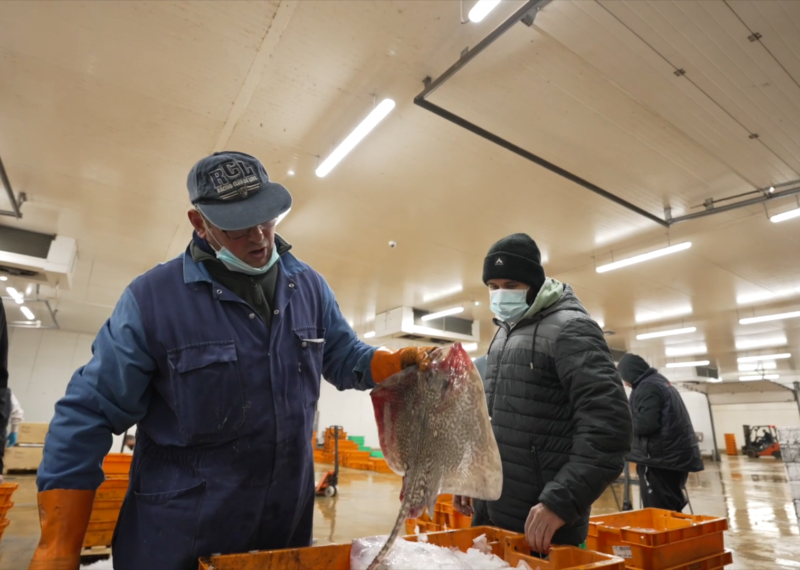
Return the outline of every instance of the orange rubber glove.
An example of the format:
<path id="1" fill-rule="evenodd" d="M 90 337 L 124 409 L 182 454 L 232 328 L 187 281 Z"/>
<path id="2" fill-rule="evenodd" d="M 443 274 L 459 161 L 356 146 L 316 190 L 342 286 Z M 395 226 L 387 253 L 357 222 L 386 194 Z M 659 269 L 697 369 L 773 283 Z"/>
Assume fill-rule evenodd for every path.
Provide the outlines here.
<path id="1" fill-rule="evenodd" d="M 80 554 L 93 506 L 95 491 L 81 490 L 58 490 L 39 492 L 38 498 L 41 532 L 40 541 L 29 566 L 29 570 L 78 570 L 80 563 Z"/>
<path id="2" fill-rule="evenodd" d="M 419 366 L 421 371 L 425 371 L 430 365 L 430 353 L 438 347 L 408 347 L 395 351 L 382 348 L 376 351 L 371 361 L 371 372 L 373 381 L 377 384 L 401 370 L 415 365 Z"/>

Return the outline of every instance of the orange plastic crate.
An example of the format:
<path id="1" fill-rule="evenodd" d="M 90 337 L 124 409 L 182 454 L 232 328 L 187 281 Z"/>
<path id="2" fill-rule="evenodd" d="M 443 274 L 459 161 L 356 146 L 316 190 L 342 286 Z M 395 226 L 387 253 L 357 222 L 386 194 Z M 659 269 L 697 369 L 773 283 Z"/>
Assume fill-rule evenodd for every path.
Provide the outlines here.
<path id="1" fill-rule="evenodd" d="M 90 517 L 90 523 L 110 522 L 113 523 L 117 521 L 122 504 L 122 500 L 104 501 L 95 500 Z"/>
<path id="2" fill-rule="evenodd" d="M 85 535 L 83 543 L 83 548 L 90 548 L 96 546 L 110 546 L 112 541 L 113 535 L 116 525 L 116 521 L 108 521 L 104 522 L 90 522 Z"/>
<path id="3" fill-rule="evenodd" d="M 508 537 L 504 539 L 506 545 L 504 558 L 513 568 L 518 566 L 520 561 L 524 561 L 532 568 L 539 570 L 577 570 L 587 568 L 609 570 L 625 570 L 625 562 L 623 558 L 570 546 L 555 546 L 551 548 L 547 560 L 543 560 L 532 555 L 524 536 L 520 535 L 512 537 Z"/>
<path id="4" fill-rule="evenodd" d="M 10 502 L 12 494 L 18 489 L 19 485 L 16 483 L 2 483 L 0 486 L 0 507 L 4 506 L 6 503 Z"/>
<path id="5" fill-rule="evenodd" d="M 491 527 L 476 527 L 470 529 L 432 533 L 427 535 L 428 542 L 443 547 L 456 547 L 463 551 L 473 546 L 473 540 L 483 534 L 495 554 L 502 558 L 513 557 L 516 561 L 525 559 L 531 567 L 541 570 L 577 570 L 588 564 L 594 570 L 624 570 L 623 559 L 571 547 L 552 547 L 549 562 L 531 557 L 522 535 Z M 200 570 L 284 570 L 349 570 L 351 544 L 257 552 L 246 554 L 225 555 L 201 558 L 199 564 Z M 417 540 L 417 536 L 408 536 L 404 538 L 412 542 Z"/>
<path id="6" fill-rule="evenodd" d="M 8 502 L 1 507 L 0 508 L 0 521 L 1 521 L 5 520 L 8 512 L 14 505 L 14 502 Z"/>
<path id="7" fill-rule="evenodd" d="M 126 454 L 118 453 L 116 454 L 109 454 L 104 458 L 103 469 L 107 479 L 113 479 L 128 478 L 129 476 L 132 459 L 132 454 Z"/>
<path id="8" fill-rule="evenodd" d="M 7 520 L 0 521 L 0 540 L 2 540 L 2 537 L 6 529 L 9 525 L 11 521 L 6 519 Z"/>
<path id="9" fill-rule="evenodd" d="M 587 549 L 625 557 L 627 568 L 645 570 L 665 570 L 712 556 L 722 554 L 724 550 L 723 532 L 728 528 L 727 519 L 708 516 L 684 514 L 665 510 L 651 508 L 608 515 L 590 517 Z"/>
<path id="10" fill-rule="evenodd" d="M 104 481 L 97 490 L 95 497 L 95 501 L 123 501 L 127 492 L 129 483 L 128 479 L 109 479 Z"/>
<path id="11" fill-rule="evenodd" d="M 724 551 L 724 552 L 708 557 L 696 560 L 670 568 L 669 570 L 723 570 L 724 566 L 732 564 L 733 560 L 731 551 Z M 638 570 L 647 570 L 645 569 L 635 569 Z"/>

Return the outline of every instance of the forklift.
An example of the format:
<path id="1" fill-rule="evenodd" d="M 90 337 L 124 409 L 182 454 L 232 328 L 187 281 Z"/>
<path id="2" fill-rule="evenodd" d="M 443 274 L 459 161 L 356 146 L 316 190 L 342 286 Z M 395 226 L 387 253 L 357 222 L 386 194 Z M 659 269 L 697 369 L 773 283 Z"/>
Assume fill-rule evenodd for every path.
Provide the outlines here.
<path id="1" fill-rule="evenodd" d="M 743 425 L 745 445 L 742 448 L 743 454 L 752 459 L 759 458 L 765 456 L 771 456 L 777 459 L 781 458 L 780 446 L 777 440 L 777 432 L 774 426 L 753 426 Z"/>
<path id="2" fill-rule="evenodd" d="M 325 473 L 316 487 L 316 496 L 335 497 L 338 491 L 337 486 L 338 486 L 339 466 L 338 444 L 339 434 L 343 426 L 333 426 L 334 432 L 334 438 L 335 442 L 334 447 L 335 452 L 334 457 L 334 470 Z"/>

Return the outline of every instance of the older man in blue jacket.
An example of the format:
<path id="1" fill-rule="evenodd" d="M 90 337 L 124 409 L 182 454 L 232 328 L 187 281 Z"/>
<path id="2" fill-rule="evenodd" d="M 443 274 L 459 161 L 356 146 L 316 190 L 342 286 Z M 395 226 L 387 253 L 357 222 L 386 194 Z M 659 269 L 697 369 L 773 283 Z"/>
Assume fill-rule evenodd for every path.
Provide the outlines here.
<path id="1" fill-rule="evenodd" d="M 119 516 L 113 543 L 115 569 L 187 570 L 196 568 L 198 556 L 311 545 L 314 481 L 311 437 L 321 375 L 340 389 L 367 389 L 406 366 L 427 364 L 427 349 L 378 350 L 359 341 L 340 312 L 333 293 L 321 275 L 289 253 L 291 246 L 274 232 L 277 223 L 289 210 L 293 201 L 286 187 L 270 181 L 262 164 L 250 155 L 225 151 L 202 159 L 192 168 L 187 182 L 193 207 L 188 214 L 196 232 L 184 254 L 133 280 L 96 338 L 91 361 L 75 373 L 51 423 L 38 476 L 41 540 L 30 569 L 76 569 L 96 489 L 103 480 L 102 461 L 116 435 L 138 424 L 129 490 Z"/>

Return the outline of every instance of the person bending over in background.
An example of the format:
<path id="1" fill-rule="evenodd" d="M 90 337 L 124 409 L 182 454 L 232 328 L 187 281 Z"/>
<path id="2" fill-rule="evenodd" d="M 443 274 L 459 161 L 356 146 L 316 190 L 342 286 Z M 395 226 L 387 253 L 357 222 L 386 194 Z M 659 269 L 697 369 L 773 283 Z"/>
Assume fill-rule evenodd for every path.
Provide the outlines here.
<path id="1" fill-rule="evenodd" d="M 642 508 L 651 507 L 681 512 L 687 503 L 683 491 L 689 472 L 703 471 L 704 467 L 694 429 L 690 417 L 678 390 L 642 358 L 634 354 L 625 354 L 619 361 L 618 368 L 625 383 L 632 388 L 630 402 L 634 431 L 634 443 L 628 459 L 637 464 Z"/>
<path id="2" fill-rule="evenodd" d="M 632 432 L 630 414 L 623 387 L 601 329 L 591 318 L 570 287 L 545 276 L 538 247 L 527 234 L 514 234 L 493 244 L 484 260 L 483 281 L 489 287 L 490 304 L 499 329 L 489 349 L 483 378 L 488 407 L 503 466 L 503 490 L 499 501 L 485 502 L 454 496 L 454 506 L 465 515 L 473 514 L 473 526 L 490 525 L 525 534 L 529 544 L 537 553 L 547 553 L 552 544 L 579 545 L 586 540 L 591 505 L 622 470 L 624 456 L 629 452 Z"/>
<path id="3" fill-rule="evenodd" d="M 193 208 L 187 213 L 195 231 L 185 253 L 135 279 L 125 291 L 94 342 L 92 360 L 74 374 L 50 424 L 37 481 L 42 537 L 30 569 L 76 569 L 97 486 L 103 481 L 102 460 L 112 444 L 112 437 L 137 424 L 137 440 L 130 473 L 130 487 L 120 512 L 112 546 L 115 569 L 196 570 L 199 556 L 311 545 L 314 502 L 312 428 L 322 375 L 340 389 L 368 389 L 406 366 L 428 366 L 428 348 L 412 347 L 393 352 L 363 344 L 342 316 L 333 293 L 321 275 L 289 253 L 292 246 L 275 233 L 278 220 L 288 212 L 293 201 L 286 187 L 270 181 L 262 164 L 251 155 L 226 151 L 201 159 L 189 172 L 188 187 Z"/>

